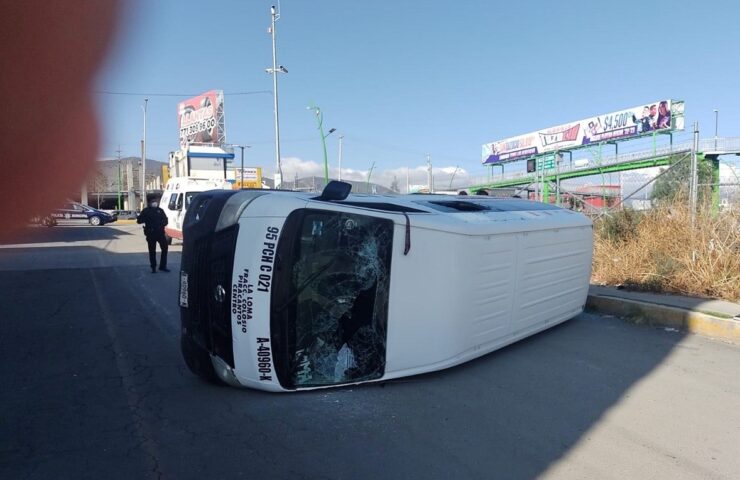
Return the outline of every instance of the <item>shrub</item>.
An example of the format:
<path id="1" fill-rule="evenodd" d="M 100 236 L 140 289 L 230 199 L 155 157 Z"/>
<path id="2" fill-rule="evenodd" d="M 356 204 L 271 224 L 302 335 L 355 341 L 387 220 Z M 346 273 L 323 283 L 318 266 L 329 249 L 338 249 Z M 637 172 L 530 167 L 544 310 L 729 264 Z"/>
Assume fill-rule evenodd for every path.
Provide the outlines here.
<path id="1" fill-rule="evenodd" d="M 648 212 L 638 213 L 627 210 L 595 220 L 594 255 L 592 280 L 597 283 L 612 285 L 624 285 L 645 290 L 724 298 L 730 300 L 740 300 L 740 212 L 736 210 L 725 211 L 718 215 L 712 215 L 706 207 L 697 216 L 695 226 L 692 230 L 690 215 L 685 205 L 673 203 L 669 205 L 662 205 Z"/>

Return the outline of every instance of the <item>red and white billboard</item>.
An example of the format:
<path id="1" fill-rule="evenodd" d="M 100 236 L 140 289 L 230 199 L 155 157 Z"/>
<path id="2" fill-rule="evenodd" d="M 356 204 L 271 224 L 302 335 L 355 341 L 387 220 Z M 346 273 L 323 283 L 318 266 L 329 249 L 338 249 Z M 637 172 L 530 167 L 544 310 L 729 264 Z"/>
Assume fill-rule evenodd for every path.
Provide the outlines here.
<path id="1" fill-rule="evenodd" d="M 221 145 L 225 144 L 224 123 L 224 96 L 222 90 L 212 90 L 179 103 L 178 108 L 178 121 L 180 144 L 183 148 L 190 144 L 208 144 Z"/>

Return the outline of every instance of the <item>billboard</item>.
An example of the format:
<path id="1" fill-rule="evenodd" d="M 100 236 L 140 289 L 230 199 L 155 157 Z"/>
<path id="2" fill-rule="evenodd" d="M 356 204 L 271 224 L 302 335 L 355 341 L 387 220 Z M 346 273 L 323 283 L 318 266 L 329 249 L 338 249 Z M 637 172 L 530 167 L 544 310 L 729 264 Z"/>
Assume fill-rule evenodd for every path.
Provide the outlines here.
<path id="1" fill-rule="evenodd" d="M 261 167 L 244 167 L 243 172 L 238 168 L 234 169 L 234 179 L 239 188 L 262 188 L 262 171 Z M 243 177 L 243 186 L 241 180 Z"/>
<path id="2" fill-rule="evenodd" d="M 180 145 L 183 149 L 189 144 L 210 144 L 221 145 L 225 144 L 224 121 L 224 96 L 222 90 L 212 90 L 179 103 L 178 108 L 178 121 Z"/>
<path id="3" fill-rule="evenodd" d="M 683 101 L 662 100 L 553 127 L 535 132 L 490 143 L 484 144 L 482 148 L 482 164 L 490 164 L 522 160 L 544 153 L 576 149 L 586 145 L 635 137 L 658 131 L 671 131 L 675 129 L 683 129 Z"/>

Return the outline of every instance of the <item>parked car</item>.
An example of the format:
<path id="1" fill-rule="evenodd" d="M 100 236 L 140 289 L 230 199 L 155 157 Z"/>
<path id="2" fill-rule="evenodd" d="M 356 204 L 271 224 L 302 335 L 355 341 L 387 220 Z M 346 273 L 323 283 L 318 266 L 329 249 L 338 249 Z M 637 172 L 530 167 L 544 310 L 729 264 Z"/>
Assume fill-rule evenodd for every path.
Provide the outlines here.
<path id="1" fill-rule="evenodd" d="M 117 221 L 117 215 L 108 213 L 76 202 L 67 202 L 61 208 L 53 210 L 48 216 L 52 218 L 56 224 L 89 224 L 95 226 L 103 225 Z"/>
<path id="2" fill-rule="evenodd" d="M 194 373 L 210 381 L 280 392 L 380 381 L 443 369 L 463 363 L 568 320 L 583 311 L 588 293 L 592 254 L 592 223 L 586 216 L 548 204 L 519 199 L 500 199 L 483 196 L 397 195 L 348 195 L 351 185 L 332 181 L 320 196 L 311 193 L 268 190 L 208 191 L 195 196 L 184 220 L 184 243 L 180 275 L 181 347 L 185 362 Z"/>

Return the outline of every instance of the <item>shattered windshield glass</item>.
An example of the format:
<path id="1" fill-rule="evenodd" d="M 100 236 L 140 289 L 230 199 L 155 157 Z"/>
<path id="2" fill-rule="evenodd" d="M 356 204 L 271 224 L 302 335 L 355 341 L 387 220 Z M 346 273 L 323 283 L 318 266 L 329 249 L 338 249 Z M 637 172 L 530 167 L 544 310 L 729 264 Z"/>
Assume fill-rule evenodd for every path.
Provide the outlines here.
<path id="1" fill-rule="evenodd" d="M 393 221 L 368 216 L 317 210 L 301 210 L 288 217 L 278 250 L 280 265 L 275 274 L 275 282 L 280 288 L 273 297 L 273 320 L 278 320 L 272 336 L 279 332 L 282 337 L 274 344 L 282 346 L 282 376 L 292 388 L 363 381 L 381 377 L 384 371 L 389 281 L 393 228 Z"/>

